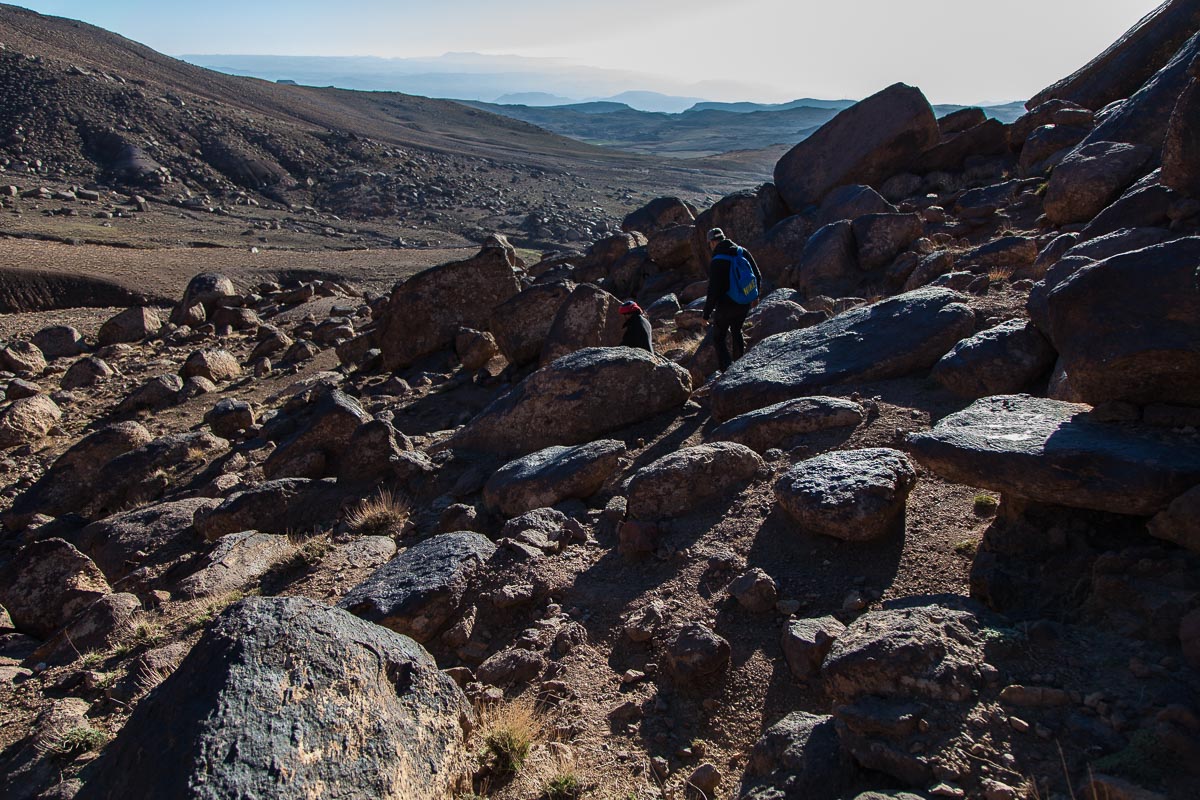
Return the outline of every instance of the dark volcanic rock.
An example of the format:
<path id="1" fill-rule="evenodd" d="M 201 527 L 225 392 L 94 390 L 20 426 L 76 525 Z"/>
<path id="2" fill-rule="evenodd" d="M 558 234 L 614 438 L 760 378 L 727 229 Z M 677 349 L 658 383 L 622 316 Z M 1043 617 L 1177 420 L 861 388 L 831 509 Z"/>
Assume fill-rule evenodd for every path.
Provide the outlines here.
<path id="1" fill-rule="evenodd" d="M 1171 60 L 1134 94 L 1102 116 L 1084 144 L 1103 141 L 1131 143 L 1150 147 L 1157 152 L 1163 145 L 1170 119 L 1180 97 L 1189 83 L 1189 66 L 1200 53 L 1200 33 L 1192 27 L 1193 35 L 1180 48 Z"/>
<path id="2" fill-rule="evenodd" d="M 416 800 L 447 795 L 457 777 L 463 756 L 464 723 L 470 718 L 469 705 L 459 689 L 414 641 L 305 598 L 249 598 L 226 610 L 168 679 L 139 704 L 113 744 L 107 749 L 77 797 L 82 800 L 152 797 L 230 798 L 235 797 L 309 798 L 319 796 Z"/>
<path id="3" fill-rule="evenodd" d="M 551 506 L 570 498 L 586 498 L 597 492 L 614 471 L 626 449 L 624 443 L 616 440 L 600 440 L 573 447 L 554 446 L 528 455 L 508 463 L 489 478 L 484 488 L 484 501 L 490 508 L 510 517 L 538 508 Z"/>
<path id="4" fill-rule="evenodd" d="M 522 291 L 498 306 L 493 313 L 490 329 L 502 354 L 515 367 L 538 361 L 544 343 L 559 309 L 575 289 L 575 284 L 568 281 L 537 284 Z"/>
<path id="5" fill-rule="evenodd" d="M 937 144 L 940 136 L 934 112 L 920 90 L 903 84 L 895 84 L 843 111 L 809 138 L 799 143 L 780 159 L 775 169 L 775 182 L 788 207 L 795 211 L 820 202 L 829 191 L 840 185 L 860 183 L 876 185 L 894 174 L 904 171 L 924 151 Z"/>
<path id="6" fill-rule="evenodd" d="M 1041 91 L 1025 104 L 1030 110 L 1052 99 L 1063 99 L 1093 110 L 1099 110 L 1111 102 L 1131 96 L 1177 53 L 1179 49 L 1200 26 L 1200 7 L 1189 0 L 1169 0 L 1147 15 L 1102 53 L 1076 72 Z"/>
<path id="7" fill-rule="evenodd" d="M 718 442 L 683 449 L 665 456 L 640 469 L 630 480 L 628 494 L 628 512 L 632 518 L 647 520 L 683 515 L 708 499 L 730 493 L 733 488 L 750 480 L 766 465 L 754 451 L 743 445 L 732 442 Z"/>
<path id="8" fill-rule="evenodd" d="M 1049 372 L 1056 359 L 1056 354 L 1048 341 L 1034 325 L 1025 320 L 1012 320 L 961 341 L 934 366 L 930 376 L 958 395 L 974 399 L 990 395 L 1020 392 L 1028 387 L 1033 381 Z"/>
<path id="9" fill-rule="evenodd" d="M 358 616 L 426 643 L 453 621 L 464 607 L 466 592 L 479 572 L 496 551 L 496 545 L 479 533 L 457 532 L 438 535 L 407 548 L 347 594 L 337 605 Z"/>
<path id="10" fill-rule="evenodd" d="M 818 230 L 807 240 L 790 273 L 790 283 L 809 297 L 821 294 L 843 296 L 853 291 L 862 280 L 852 222 L 843 220 L 826 225 Z"/>
<path id="11" fill-rule="evenodd" d="M 390 370 L 408 366 L 421 357 L 452 346 L 460 328 L 487 329 L 496 307 L 520 292 L 520 283 L 514 271 L 516 256 L 512 246 L 484 246 L 473 258 L 433 267 L 409 278 L 396 286 L 382 315 L 378 346 L 383 351 L 384 367 Z"/>
<path id="12" fill-rule="evenodd" d="M 134 422 L 122 422 L 101 429 L 83 438 L 57 459 L 46 474 L 16 500 L 6 522 L 18 522 L 36 514 L 59 516 L 86 508 L 103 470 L 114 458 L 151 442 L 151 435 L 141 424 Z"/>
<path id="13" fill-rule="evenodd" d="M 914 241 L 924 234 L 924 225 L 919 214 L 870 214 L 858 217 L 851 223 L 856 245 L 859 268 L 866 271 L 878 269 L 889 264 Z"/>
<path id="14" fill-rule="evenodd" d="M 773 336 L 754 346 L 721 377 L 712 390 L 713 413 L 721 421 L 750 410 L 813 393 L 821 388 L 853 381 L 870 381 L 898 377 L 929 368 L 960 340 L 972 332 L 975 314 L 960 301 L 961 295 L 945 289 L 928 288 L 907 293 L 868 306 L 854 309 L 810 328 Z"/>
<path id="15" fill-rule="evenodd" d="M 0 574 L 0 603 L 8 612 L 17 630 L 40 639 L 48 638 L 77 614 L 112 590 L 96 564 L 63 539 L 52 538 L 32 543 L 18 551 L 14 559 Z"/>
<path id="16" fill-rule="evenodd" d="M 714 429 L 708 436 L 710 440 L 738 442 L 760 453 L 774 447 L 783 447 L 794 436 L 832 428 L 857 426 L 866 417 L 863 407 L 851 401 L 832 397 L 814 396 L 785 401 L 735 417 Z"/>
<path id="17" fill-rule="evenodd" d="M 53 359 L 65 357 L 71 357 L 82 354 L 85 350 L 86 346 L 79 331 L 71 326 L 63 325 L 56 325 L 44 328 L 35 333 L 31 340 L 32 344 L 39 348 L 46 359 Z"/>
<path id="18" fill-rule="evenodd" d="M 623 331 L 623 320 L 618 311 L 621 301 L 612 294 L 591 284 L 583 284 L 576 287 L 567 300 L 562 303 L 554 317 L 542 348 L 541 363 L 544 366 L 561 357 L 589 347 L 611 347 L 620 344 Z"/>
<path id="19" fill-rule="evenodd" d="M 301 429 L 279 444 L 263 465 L 263 474 L 269 478 L 294 477 L 318 478 L 335 472 L 343 457 L 353 457 L 353 453 L 346 451 L 345 445 L 356 430 L 371 419 L 355 399 L 338 390 L 332 390 L 320 394 L 307 411 L 308 418 Z"/>
<path id="20" fill-rule="evenodd" d="M 873 540 L 894 532 L 904 513 L 907 496 L 916 483 L 916 473 L 906 455 L 886 447 L 826 453 L 799 463 L 781 477 L 775 487 L 776 500 L 799 524 L 802 529 L 849 541 Z"/>
<path id="21" fill-rule="evenodd" d="M 1153 428 L 1099 422 L 1089 415 L 1089 406 L 1023 395 L 986 397 L 960 412 L 945 417 L 930 431 L 908 435 L 908 449 L 922 465 L 953 482 L 991 489 L 1032 501 L 1122 514 L 1151 515 L 1167 507 L 1173 499 L 1200 482 L 1200 446 L 1184 443 Z"/>
<path id="22" fill-rule="evenodd" d="M 193 277 L 186 288 L 182 299 L 172 312 L 170 320 L 175 325 L 192 324 L 187 313 L 196 305 L 201 305 L 206 315 L 211 314 L 217 307 L 220 302 L 236 293 L 233 283 L 225 276 L 215 273 L 202 273 Z"/>
<path id="23" fill-rule="evenodd" d="M 102 346 L 118 343 L 132 343 L 142 341 L 158 333 L 162 326 L 162 321 L 155 309 L 144 307 L 133 307 L 124 311 L 105 322 L 97 336 L 98 343 Z"/>
<path id="24" fill-rule="evenodd" d="M 621 225 L 622 230 L 628 232 L 638 231 L 649 236 L 675 225 L 691 225 L 694 221 L 695 216 L 688 204 L 676 197 L 661 197 L 653 200 L 645 206 L 632 212 L 625 217 Z"/>
<path id="25" fill-rule="evenodd" d="M 729 661 L 731 650 L 728 642 L 705 625 L 698 623 L 689 623 L 676 632 L 668 646 L 668 659 L 672 670 L 677 679 L 686 682 L 692 682 L 712 675 L 726 667 Z"/>
<path id="26" fill-rule="evenodd" d="M 340 498 L 336 487 L 332 482 L 293 478 L 286 478 L 267 482 L 233 493 L 214 509 L 199 512 L 195 520 L 195 529 L 204 539 L 213 540 L 230 533 L 252 530 L 281 534 L 305 532 L 329 523 L 336 517 L 340 507 Z"/>
<path id="27" fill-rule="evenodd" d="M 1200 79 L 1193 78 L 1177 102 L 1168 126 L 1163 151 L 1162 183 L 1167 186 L 1194 197 L 1200 197 Z"/>
<path id="28" fill-rule="evenodd" d="M 1048 184 L 1044 199 L 1045 212 L 1052 222 L 1059 225 L 1090 221 L 1139 178 L 1152 155 L 1151 148 L 1112 142 L 1097 141 L 1083 146 L 1070 154 L 1055 169 Z"/>
<path id="29" fill-rule="evenodd" d="M 1166 402 L 1200 406 L 1200 294 L 1197 290 L 1196 271 L 1200 264 L 1200 237 L 1190 237 L 1116 256 L 1080 269 L 1053 288 L 1046 299 L 1049 335 L 1079 396 L 1092 404 L 1110 400 L 1125 400 L 1138 403 Z"/>
<path id="30" fill-rule="evenodd" d="M 533 374 L 495 401 L 449 440 L 448 447 L 489 451 L 493 454 L 515 456 L 552 446 L 583 443 L 684 404 L 690 395 L 690 378 L 682 367 L 656 358 L 640 348 L 588 348 L 563 357 Z"/>
<path id="31" fill-rule="evenodd" d="M 752 749 L 741 800 L 836 800 L 847 789 L 855 774 L 854 766 L 840 744 L 832 717 L 815 715 L 795 710 L 766 730 Z"/>
<path id="32" fill-rule="evenodd" d="M 220 504 L 219 500 L 208 498 L 191 498 L 156 504 L 114 515 L 88 525 L 79 533 L 78 547 L 91 557 L 111 583 L 120 580 L 136 569 L 164 565 L 195 550 L 200 539 L 193 529 L 193 521 L 197 514 L 211 509 Z"/>

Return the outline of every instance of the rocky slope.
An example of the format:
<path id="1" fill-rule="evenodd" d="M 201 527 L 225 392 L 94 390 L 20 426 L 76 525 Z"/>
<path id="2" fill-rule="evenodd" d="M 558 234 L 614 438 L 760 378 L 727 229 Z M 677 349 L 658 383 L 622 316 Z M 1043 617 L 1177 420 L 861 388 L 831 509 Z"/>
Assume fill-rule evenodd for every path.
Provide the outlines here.
<path id="1" fill-rule="evenodd" d="M 845 111 L 778 160 L 773 181 L 698 210 L 671 196 L 647 204 L 583 253 L 524 259 L 501 235 L 376 294 L 339 277 L 267 282 L 205 273 L 176 288 L 169 305 L 134 304 L 74 330 L 46 313 L 43 326 L 0 349 L 7 401 L 0 409 L 4 536 L 0 545 L 0 793 L 13 797 L 233 796 L 858 798 L 1193 798 L 1200 790 L 1200 537 L 1195 510 L 1200 490 L 1200 199 L 1197 98 L 1200 32 L 1175 33 L 1195 4 L 1171 0 L 1115 49 L 1169 38 L 1137 87 L 1111 83 L 1111 53 L 1076 77 L 1099 88 L 1095 103 L 1055 86 L 1011 126 L 970 110 L 939 121 L 918 89 L 897 84 Z M 748 353 L 719 376 L 702 324 L 706 230 L 717 224 L 756 253 L 771 289 L 751 315 Z M 618 347 L 620 299 L 635 296 L 653 320 L 658 356 Z"/>

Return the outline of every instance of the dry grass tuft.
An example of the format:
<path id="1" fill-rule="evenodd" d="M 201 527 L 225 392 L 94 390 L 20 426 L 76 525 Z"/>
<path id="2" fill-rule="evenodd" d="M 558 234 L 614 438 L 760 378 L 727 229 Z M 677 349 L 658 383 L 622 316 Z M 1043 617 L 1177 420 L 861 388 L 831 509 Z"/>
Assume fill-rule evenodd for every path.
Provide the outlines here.
<path id="1" fill-rule="evenodd" d="M 73 760 L 81 756 L 101 749 L 108 741 L 109 737 L 106 733 L 87 724 L 81 724 L 63 732 L 48 743 L 47 751 L 55 757 L 65 760 Z"/>
<path id="2" fill-rule="evenodd" d="M 356 533 L 363 535 L 387 535 L 398 536 L 410 515 L 410 507 L 407 500 L 394 494 L 390 490 L 382 489 L 375 496 L 362 500 L 355 509 L 350 512 L 346 519 L 347 525 Z"/>
<path id="3" fill-rule="evenodd" d="M 530 699 L 488 705 L 480 710 L 480 732 L 485 754 L 497 772 L 503 775 L 514 775 L 522 769 L 535 744 L 544 739 L 545 735 L 544 721 Z"/>
<path id="4" fill-rule="evenodd" d="M 989 270 L 987 274 L 991 283 L 996 284 L 1001 284 L 1011 279 L 1016 269 L 1010 266 L 994 266 Z"/>

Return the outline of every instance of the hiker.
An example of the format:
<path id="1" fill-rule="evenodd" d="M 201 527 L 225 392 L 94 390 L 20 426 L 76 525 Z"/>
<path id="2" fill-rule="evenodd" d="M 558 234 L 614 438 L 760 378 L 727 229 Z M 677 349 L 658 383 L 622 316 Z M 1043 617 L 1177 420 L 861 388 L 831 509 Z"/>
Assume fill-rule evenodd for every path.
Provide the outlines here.
<path id="1" fill-rule="evenodd" d="M 720 228 L 714 228 L 708 232 L 707 239 L 713 254 L 709 269 L 709 282 L 703 317 L 707 323 L 712 317 L 710 332 L 718 355 L 719 368 L 722 372 L 728 369 L 733 360 L 741 358 L 745 349 L 742 327 L 751 308 L 757 304 L 762 279 L 758 268 L 750 252 L 728 239 Z M 733 351 L 732 358 L 725 338 L 732 333 Z"/>
<path id="2" fill-rule="evenodd" d="M 654 354 L 650 322 L 639 305 L 634 300 L 628 300 L 619 307 L 619 313 L 625 317 L 624 331 L 620 345 L 630 347 L 644 349 Z"/>

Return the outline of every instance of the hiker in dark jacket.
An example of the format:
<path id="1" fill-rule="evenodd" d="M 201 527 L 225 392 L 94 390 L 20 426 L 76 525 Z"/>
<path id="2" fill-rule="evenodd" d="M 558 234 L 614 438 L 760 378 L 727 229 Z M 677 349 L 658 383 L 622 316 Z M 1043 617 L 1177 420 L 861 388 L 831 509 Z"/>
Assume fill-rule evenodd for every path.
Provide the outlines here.
<path id="1" fill-rule="evenodd" d="M 705 322 L 712 319 L 710 331 L 719 362 L 719 368 L 723 371 L 728 369 L 733 360 L 740 359 L 745 349 L 742 327 L 750 310 L 757 302 L 743 304 L 736 301 L 729 294 L 731 260 L 720 256 L 736 257 L 738 245 L 728 239 L 720 228 L 714 228 L 708 232 L 708 242 L 713 255 L 709 268 L 708 292 L 703 314 Z M 752 269 L 758 286 L 762 285 L 761 273 L 749 251 L 742 248 L 743 252 Z M 733 352 L 731 357 L 727 342 L 728 334 L 732 334 Z"/>
<path id="2" fill-rule="evenodd" d="M 629 347 L 645 349 L 652 354 L 654 353 L 650 322 L 646 317 L 638 304 L 632 299 L 622 304 L 618 309 L 620 314 L 625 317 L 624 330 L 621 345 Z"/>

